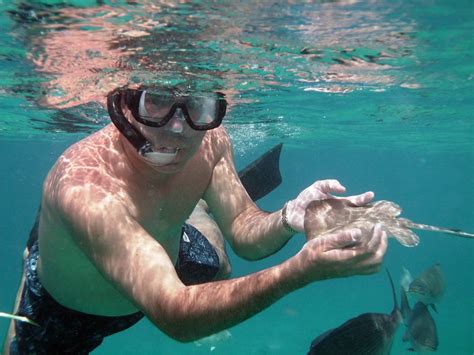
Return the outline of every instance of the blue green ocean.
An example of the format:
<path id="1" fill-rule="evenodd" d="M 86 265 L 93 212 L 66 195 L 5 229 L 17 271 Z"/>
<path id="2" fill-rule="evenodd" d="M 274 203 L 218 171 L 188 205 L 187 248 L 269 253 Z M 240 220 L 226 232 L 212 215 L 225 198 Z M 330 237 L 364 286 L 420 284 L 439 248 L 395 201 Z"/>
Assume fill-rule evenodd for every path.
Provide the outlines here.
<path id="1" fill-rule="evenodd" d="M 376 200 L 392 200 L 403 208 L 402 216 L 417 222 L 474 232 L 474 4 L 471 0 L 345 1 L 165 1 L 13 1 L 0 0 L 0 197 L 0 312 L 12 312 L 22 266 L 22 253 L 40 201 L 42 181 L 57 158 L 70 145 L 110 122 L 103 104 L 106 93 L 127 83 L 172 85 L 185 83 L 198 90 L 217 88 L 226 93 L 230 107 L 223 123 L 233 140 L 236 166 L 239 170 L 278 143 L 283 143 L 280 166 L 283 183 L 257 204 L 265 211 L 276 211 L 315 180 L 337 178 L 351 194 L 374 190 Z M 108 337 L 94 354 L 306 354 L 314 337 L 364 312 L 390 313 L 394 303 L 385 270 L 377 274 L 316 282 L 287 296 L 259 314 L 217 336 L 198 343 L 181 344 L 169 338 L 145 319 L 127 331 Z M 415 276 L 438 262 L 446 280 L 446 290 L 434 316 L 439 338 L 438 354 L 474 354 L 474 240 L 439 233 L 416 231 L 421 240 L 420 245 L 407 249 L 391 238 L 384 263 L 398 285 L 404 266 Z M 241 261 L 228 247 L 233 269 L 232 278 L 245 275 L 281 262 L 299 251 L 306 239 L 298 234 L 279 253 L 258 262 Z M 396 335 L 391 354 L 409 354 L 409 344 L 403 341 L 403 324 Z M 0 334 L 5 335 L 9 321 L 0 317 Z"/>

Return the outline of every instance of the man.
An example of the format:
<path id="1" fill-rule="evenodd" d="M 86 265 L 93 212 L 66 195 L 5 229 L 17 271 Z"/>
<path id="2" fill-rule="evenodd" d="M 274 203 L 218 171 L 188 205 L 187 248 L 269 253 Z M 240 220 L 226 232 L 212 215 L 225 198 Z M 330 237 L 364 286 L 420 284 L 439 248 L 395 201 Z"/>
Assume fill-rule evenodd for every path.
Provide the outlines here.
<path id="1" fill-rule="evenodd" d="M 299 253 L 279 265 L 243 277 L 215 281 L 229 273 L 219 228 L 237 255 L 254 261 L 277 252 L 297 232 L 304 232 L 305 207 L 313 200 L 335 198 L 330 193 L 342 193 L 345 189 L 335 180 L 317 181 L 275 213 L 267 213 L 258 209 L 240 182 L 234 166 L 230 139 L 221 124 L 227 104 L 221 94 L 185 95 L 181 93 L 123 88 L 108 95 L 108 109 L 113 123 L 72 146 L 58 159 L 45 180 L 37 230 L 32 232 L 25 258 L 25 270 L 15 312 L 36 322 L 39 326 L 12 321 L 4 353 L 88 353 L 100 344 L 105 336 L 130 327 L 145 315 L 161 330 L 178 341 L 187 342 L 221 331 L 247 319 L 290 292 L 317 280 L 377 272 L 387 247 L 387 236 L 378 224 L 370 232 L 350 229 L 307 241 Z M 363 205 L 372 200 L 374 194 L 368 193 L 346 198 L 349 203 Z M 207 207 L 212 213 L 217 225 L 207 216 Z M 184 223 L 196 207 L 190 220 L 194 226 Z"/>

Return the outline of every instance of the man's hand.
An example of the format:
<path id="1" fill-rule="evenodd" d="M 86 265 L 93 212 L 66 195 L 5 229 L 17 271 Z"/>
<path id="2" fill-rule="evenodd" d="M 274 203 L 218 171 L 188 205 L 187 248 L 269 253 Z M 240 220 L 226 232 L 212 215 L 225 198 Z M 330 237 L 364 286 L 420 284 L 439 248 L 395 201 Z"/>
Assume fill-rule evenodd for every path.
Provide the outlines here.
<path id="1" fill-rule="evenodd" d="M 306 209 L 304 222 L 305 226 L 306 239 L 309 240 L 325 234 L 336 232 L 338 230 L 359 228 L 364 231 L 369 231 L 376 223 L 380 223 L 389 236 L 393 236 L 403 245 L 409 247 L 416 246 L 419 242 L 419 238 L 414 232 L 410 230 L 410 223 L 414 224 L 406 219 L 398 218 L 401 212 L 401 208 L 393 202 L 387 201 L 379 201 L 361 206 L 356 205 L 342 198 L 333 198 L 325 200 L 316 200 L 309 203 Z"/>
<path id="2" fill-rule="evenodd" d="M 383 260 L 387 247 L 387 235 L 380 224 L 376 224 L 370 231 L 363 231 L 357 228 L 348 228 L 329 233 L 314 239 L 308 241 L 301 250 L 295 257 L 297 261 L 296 272 L 300 272 L 303 282 L 309 282 L 331 278 L 352 276 L 353 275 L 363 275 L 378 272 Z"/>
<path id="3" fill-rule="evenodd" d="M 306 209 L 309 203 L 316 200 L 337 199 L 341 199 L 355 206 L 362 206 L 372 201 L 374 195 L 371 191 L 358 195 L 343 197 L 336 197 L 331 194 L 336 193 L 343 193 L 347 190 L 337 180 L 330 179 L 317 181 L 303 191 L 293 200 L 286 203 L 286 215 L 287 221 L 290 227 L 299 232 L 304 232 L 304 222 Z"/>
<path id="4" fill-rule="evenodd" d="M 351 229 L 358 228 L 369 232 L 379 220 L 366 216 L 372 206 L 371 204 L 362 205 L 356 205 L 348 200 L 340 198 L 338 199 L 333 198 L 324 200 L 316 200 L 309 203 L 306 208 L 305 214 L 304 227 L 307 241 L 327 233 L 335 232 L 336 229 Z"/>

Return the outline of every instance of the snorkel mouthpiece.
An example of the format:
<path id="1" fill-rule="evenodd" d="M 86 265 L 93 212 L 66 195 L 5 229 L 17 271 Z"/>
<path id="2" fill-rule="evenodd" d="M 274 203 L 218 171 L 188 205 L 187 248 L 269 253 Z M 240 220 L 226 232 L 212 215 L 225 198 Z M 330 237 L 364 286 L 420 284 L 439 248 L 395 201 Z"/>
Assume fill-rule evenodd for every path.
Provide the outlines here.
<path id="1" fill-rule="evenodd" d="M 178 151 L 170 152 L 162 152 L 154 151 L 151 144 L 147 144 L 138 151 L 140 155 L 145 160 L 152 165 L 160 166 L 168 164 L 172 162 L 177 155 Z"/>
<path id="2" fill-rule="evenodd" d="M 146 161 L 151 164 L 159 166 L 166 165 L 172 162 L 176 156 L 177 152 L 173 153 L 169 153 L 151 152 L 152 153 L 148 153 L 144 156 L 143 156 Z"/>
<path id="3" fill-rule="evenodd" d="M 111 120 L 117 128 L 127 139 L 133 146 L 141 157 L 147 162 L 152 165 L 159 166 L 165 165 L 171 163 L 175 158 L 178 153 L 179 149 L 171 151 L 155 151 L 151 142 L 146 139 L 141 132 L 137 129 L 126 119 L 120 106 L 121 97 L 120 90 L 108 96 L 107 105 L 108 103 L 108 110 Z M 141 101 L 145 96 L 143 93 Z M 146 112 L 144 105 L 143 110 Z"/>

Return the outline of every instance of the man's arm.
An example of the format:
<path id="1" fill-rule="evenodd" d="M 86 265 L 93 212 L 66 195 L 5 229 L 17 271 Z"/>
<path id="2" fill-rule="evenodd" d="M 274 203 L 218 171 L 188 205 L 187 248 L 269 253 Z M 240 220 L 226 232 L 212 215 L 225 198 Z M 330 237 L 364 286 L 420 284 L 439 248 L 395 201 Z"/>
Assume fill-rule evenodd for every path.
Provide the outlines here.
<path id="1" fill-rule="evenodd" d="M 96 198 L 101 195 L 90 187 L 77 188 L 62 202 L 63 220 L 74 233 L 75 241 L 105 278 L 145 313 L 156 326 L 178 341 L 191 341 L 228 328 L 248 318 L 264 309 L 286 294 L 313 281 L 336 276 L 347 276 L 352 274 L 374 272 L 379 266 L 386 247 L 386 236 L 379 230 L 375 230 L 369 244 L 355 238 L 361 232 L 345 231 L 309 241 L 299 253 L 281 264 L 250 275 L 234 279 L 190 286 L 182 284 L 165 249 L 140 226 L 122 203 L 108 197 Z M 350 251 L 343 248 L 348 245 L 352 245 Z M 86 194 L 80 189 L 91 189 Z"/>
<path id="2" fill-rule="evenodd" d="M 336 197 L 331 194 L 345 192 L 345 188 L 336 180 L 325 180 L 317 181 L 301 192 L 297 197 L 286 204 L 287 227 L 283 226 L 282 209 L 272 213 L 261 211 L 250 198 L 241 183 L 236 172 L 233 160 L 231 143 L 229 137 L 222 131 L 220 151 L 223 156 L 214 168 L 212 178 L 204 197 L 208 203 L 211 211 L 233 249 L 241 257 L 251 260 L 263 258 L 274 253 L 284 246 L 295 232 L 304 232 L 304 219 L 307 205 L 313 200 L 334 199 L 343 199 L 356 206 L 363 206 L 372 200 L 373 192 L 368 192 L 358 195 L 343 197 Z"/>
<path id="3" fill-rule="evenodd" d="M 245 259 L 254 260 L 266 257 L 274 253 L 283 247 L 294 234 L 285 229 L 281 222 L 281 210 L 271 213 L 265 212 L 259 209 L 248 195 L 239 178 L 234 164 L 231 141 L 226 132 L 222 130 L 219 142 L 219 148 L 222 155 L 220 161 L 215 165 L 210 183 L 205 193 L 204 198 L 208 204 L 213 215 L 227 240 L 236 254 Z"/>

